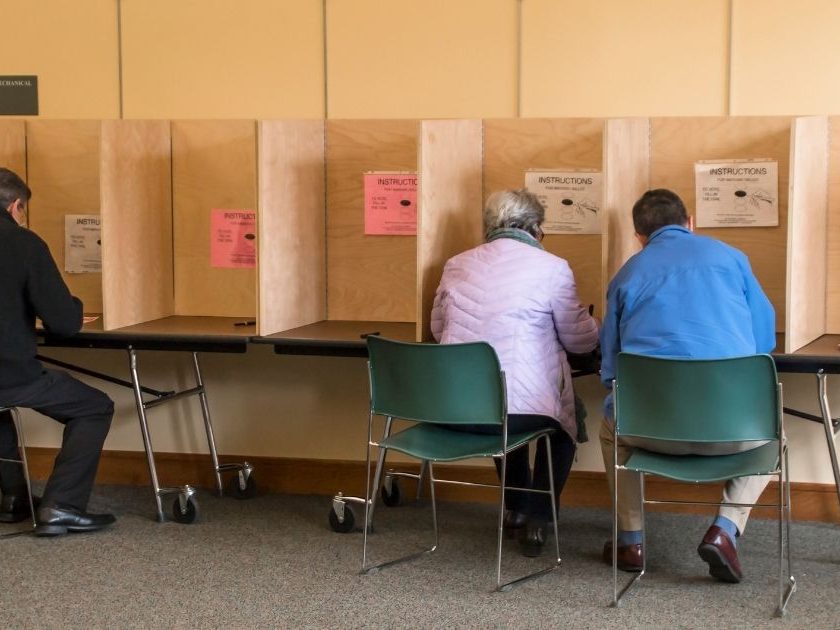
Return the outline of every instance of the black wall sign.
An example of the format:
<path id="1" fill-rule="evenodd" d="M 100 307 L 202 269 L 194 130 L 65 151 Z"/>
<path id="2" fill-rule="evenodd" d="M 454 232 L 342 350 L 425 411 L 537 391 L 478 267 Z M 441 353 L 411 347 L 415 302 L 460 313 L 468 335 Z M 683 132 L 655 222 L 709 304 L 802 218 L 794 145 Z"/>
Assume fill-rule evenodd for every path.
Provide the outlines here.
<path id="1" fill-rule="evenodd" d="M 38 100 L 38 81 L 37 76 L 0 76 L 0 115 L 39 115 Z"/>

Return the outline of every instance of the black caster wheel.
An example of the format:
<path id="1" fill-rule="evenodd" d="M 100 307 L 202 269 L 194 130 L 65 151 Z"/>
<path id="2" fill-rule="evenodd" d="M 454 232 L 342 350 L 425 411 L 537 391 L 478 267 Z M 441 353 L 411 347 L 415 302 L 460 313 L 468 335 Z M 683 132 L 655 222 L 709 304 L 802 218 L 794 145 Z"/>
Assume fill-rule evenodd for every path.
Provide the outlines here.
<path id="1" fill-rule="evenodd" d="M 176 498 L 172 506 L 172 516 L 174 521 L 183 524 L 189 524 L 193 523 L 198 519 L 199 513 L 199 509 L 197 501 L 192 496 L 187 499 L 185 508 L 182 508 L 181 503 L 181 497 L 176 497 Z"/>
<path id="2" fill-rule="evenodd" d="M 338 533 L 349 533 L 354 529 L 355 523 L 355 516 L 351 508 L 348 504 L 344 504 L 344 509 L 343 522 L 339 522 L 338 516 L 335 511 L 335 509 L 331 509 L 329 515 L 329 523 L 332 530 Z"/>
<path id="3" fill-rule="evenodd" d="M 400 486 L 396 478 L 393 478 L 390 485 L 391 489 L 389 493 L 387 489 L 387 485 L 383 485 L 380 493 L 383 504 L 389 507 L 395 507 L 401 505 L 402 499 Z"/>
<path id="4" fill-rule="evenodd" d="M 239 473 L 233 475 L 229 485 L 229 489 L 232 496 L 238 499 L 249 499 L 256 496 L 257 488 L 255 477 L 252 473 L 248 476 L 243 487 L 241 478 Z"/>

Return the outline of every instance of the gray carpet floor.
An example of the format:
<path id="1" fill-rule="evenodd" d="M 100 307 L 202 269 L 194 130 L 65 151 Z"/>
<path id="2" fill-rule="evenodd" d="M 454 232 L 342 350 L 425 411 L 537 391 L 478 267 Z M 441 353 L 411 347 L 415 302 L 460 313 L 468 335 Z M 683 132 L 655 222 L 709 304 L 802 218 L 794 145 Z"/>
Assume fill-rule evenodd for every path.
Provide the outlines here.
<path id="1" fill-rule="evenodd" d="M 840 628 L 840 526 L 798 522 L 793 529 L 794 572 L 799 586 L 785 619 L 774 619 L 777 568 L 775 523 L 754 518 L 739 547 L 747 579 L 738 585 L 721 584 L 709 577 L 694 548 L 711 520 L 704 517 L 658 513 L 649 515 L 649 573 L 621 608 L 610 608 L 611 569 L 600 563 L 601 546 L 610 533 L 610 515 L 605 509 L 561 509 L 561 568 L 508 593 L 494 593 L 495 519 L 492 505 L 443 503 L 438 511 L 442 542 L 437 553 L 366 576 L 359 575 L 362 533 L 336 534 L 328 526 L 329 497 L 266 495 L 243 501 L 200 493 L 201 521 L 191 525 L 154 522 L 150 490 L 130 487 L 97 487 L 90 510 L 114 512 L 120 520 L 108 531 L 46 539 L 24 536 L 0 540 L 0 622 L 4 628 L 150 628 L 155 627 L 228 628 L 509 628 Z M 371 550 L 375 559 L 384 559 L 430 540 L 428 505 L 417 504 L 379 510 Z M 520 556 L 515 541 L 507 541 L 506 572 L 526 571 L 549 557 L 533 560 Z"/>

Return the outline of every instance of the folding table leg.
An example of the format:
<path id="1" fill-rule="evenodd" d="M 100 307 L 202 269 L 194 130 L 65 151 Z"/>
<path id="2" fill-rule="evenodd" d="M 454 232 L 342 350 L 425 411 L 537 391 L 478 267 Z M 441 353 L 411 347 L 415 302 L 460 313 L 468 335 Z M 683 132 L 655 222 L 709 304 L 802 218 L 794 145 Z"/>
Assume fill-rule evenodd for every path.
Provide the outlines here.
<path id="1" fill-rule="evenodd" d="M 840 465 L 838 465 L 838 460 L 833 423 L 828 401 L 827 390 L 827 374 L 820 370 L 817 374 L 820 404 L 827 444 L 831 461 L 838 501 L 840 501 Z"/>

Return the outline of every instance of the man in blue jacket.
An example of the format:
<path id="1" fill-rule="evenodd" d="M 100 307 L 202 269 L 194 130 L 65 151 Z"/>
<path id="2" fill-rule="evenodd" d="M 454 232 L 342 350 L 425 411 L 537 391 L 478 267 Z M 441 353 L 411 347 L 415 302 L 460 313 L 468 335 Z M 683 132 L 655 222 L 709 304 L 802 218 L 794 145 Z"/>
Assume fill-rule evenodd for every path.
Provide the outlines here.
<path id="1" fill-rule="evenodd" d="M 86 509 L 96 473 L 103 444 L 113 416 L 113 403 L 106 394 L 79 381 L 62 371 L 45 369 L 36 358 L 35 318 L 40 318 L 46 330 L 52 334 L 69 336 L 79 332 L 83 321 L 82 302 L 70 293 L 44 241 L 24 226 L 31 190 L 13 171 L 0 167 L 0 406 L 31 408 L 64 424 L 63 442 L 36 514 L 36 535 L 48 536 L 100 529 L 116 520 L 109 514 L 89 514 Z M 16 522 L 30 516 L 24 479 L 18 464 L 0 463 L 0 522 Z M 10 413 L 0 413 L 0 458 L 14 458 L 17 454 L 17 437 Z"/>
<path id="2" fill-rule="evenodd" d="M 601 333 L 601 382 L 611 388 L 619 351 L 648 355 L 695 358 L 720 358 L 770 352 L 775 346 L 775 312 L 752 272 L 745 254 L 715 239 L 693 234 L 688 227 L 688 216 L 682 200 L 670 190 L 658 189 L 646 192 L 633 207 L 634 228 L 643 249 L 627 261 L 608 286 L 607 309 Z M 739 582 L 743 575 L 737 554 L 736 539 L 743 533 L 749 514 L 749 508 L 722 507 L 697 550 L 709 565 L 710 575 L 727 582 Z M 619 485 L 618 506 L 619 531 L 617 556 L 620 569 L 640 572 L 643 558 L 639 475 L 624 471 Z M 769 482 L 768 476 L 751 476 L 728 481 L 722 500 L 735 503 L 754 503 Z M 605 418 L 599 435 L 611 492 L 613 487 L 613 412 L 611 392 L 605 402 Z M 757 443 L 696 444 L 691 453 L 715 455 L 756 448 Z M 619 463 L 625 462 L 633 448 L 619 443 Z M 612 563 L 612 541 L 604 545 L 604 562 Z M 662 452 L 674 452 L 659 444 L 645 447 Z"/>

